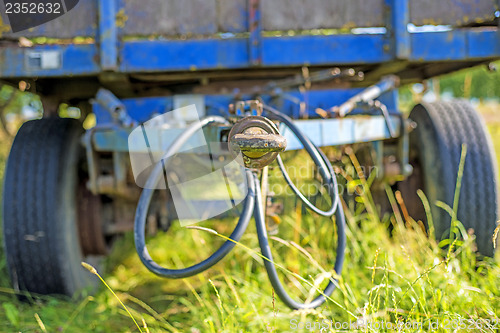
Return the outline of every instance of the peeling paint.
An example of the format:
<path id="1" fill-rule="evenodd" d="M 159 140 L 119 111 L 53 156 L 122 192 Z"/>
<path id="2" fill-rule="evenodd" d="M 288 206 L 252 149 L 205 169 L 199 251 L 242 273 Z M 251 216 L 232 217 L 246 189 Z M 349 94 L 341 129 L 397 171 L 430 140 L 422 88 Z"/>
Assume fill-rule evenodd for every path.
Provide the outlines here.
<path id="1" fill-rule="evenodd" d="M 128 19 L 128 17 L 125 13 L 124 7 L 116 13 L 116 16 L 115 21 L 116 27 L 121 28 L 125 27 L 125 25 Z"/>

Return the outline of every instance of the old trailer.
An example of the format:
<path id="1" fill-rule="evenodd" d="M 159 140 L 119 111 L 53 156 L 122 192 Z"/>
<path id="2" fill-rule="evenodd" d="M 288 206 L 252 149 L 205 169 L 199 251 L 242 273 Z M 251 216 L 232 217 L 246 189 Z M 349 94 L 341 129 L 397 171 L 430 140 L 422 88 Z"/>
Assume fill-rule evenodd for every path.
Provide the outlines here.
<path id="1" fill-rule="evenodd" d="M 11 32 L 3 10 L 0 40 L 0 78 L 4 84 L 20 85 L 40 96 L 44 111 L 43 119 L 26 122 L 17 133 L 7 164 L 3 197 L 3 230 L 8 266 L 14 288 L 35 293 L 70 295 L 96 282 L 83 272 L 79 262 L 102 258 L 108 253 L 113 237 L 135 229 L 136 247 L 145 265 L 157 274 L 173 278 L 191 276 L 217 263 L 235 245 L 229 241 L 201 264 L 181 270 L 162 268 L 149 257 L 144 242 L 144 221 L 153 214 L 159 225 L 165 227 L 173 216 L 168 197 L 154 196 L 155 189 L 168 188 L 159 186 L 164 159 L 174 153 L 175 148 L 191 139 L 183 134 L 204 127 L 206 140 L 221 143 L 214 155 L 242 157 L 245 192 L 240 220 L 231 237 L 238 240 L 254 214 L 264 256 L 272 259 L 268 244 L 264 208 L 266 195 L 264 169 L 284 150 L 308 150 L 329 188 L 332 210 L 316 212 L 328 216 L 336 214 L 338 237 L 336 271 L 341 272 L 345 242 L 343 213 L 336 187 L 336 176 L 327 158 L 317 147 L 339 146 L 368 147 L 369 163 L 378 167 L 377 182 L 399 188 L 413 217 L 427 225 L 427 216 L 417 190 L 422 189 L 429 200 L 437 239 L 449 234 L 451 219 L 449 212 L 435 205 L 438 200 L 452 206 L 463 149 L 467 151 L 456 218 L 466 227 L 475 231 L 478 252 L 491 257 L 494 253 L 492 237 L 498 218 L 498 184 L 495 157 L 484 122 L 467 101 L 423 103 L 414 107 L 409 116 L 402 114 L 398 105 L 398 87 L 471 66 L 486 65 L 500 58 L 499 6 L 496 0 L 360 0 L 342 1 L 320 0 L 82 0 L 65 14 L 45 24 L 16 33 Z M 324 301 L 324 294 L 306 305 L 292 300 L 282 288 L 273 265 L 266 261 L 266 269 L 279 296 L 292 308 L 313 307 Z M 57 117 L 61 103 L 80 108 L 79 120 Z M 81 123 L 93 113 L 96 126 L 85 130 Z M 332 282 L 325 291 L 326 296 L 336 287 Z M 309 208 L 316 208 L 303 197 Z"/>

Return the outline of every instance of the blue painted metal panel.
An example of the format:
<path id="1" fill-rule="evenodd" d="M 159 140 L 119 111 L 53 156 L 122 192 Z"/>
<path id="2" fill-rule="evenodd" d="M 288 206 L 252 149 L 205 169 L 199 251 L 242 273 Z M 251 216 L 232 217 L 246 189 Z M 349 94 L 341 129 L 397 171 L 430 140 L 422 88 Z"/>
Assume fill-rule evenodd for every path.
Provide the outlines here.
<path id="1" fill-rule="evenodd" d="M 29 48 L 21 48 L 8 46 L 0 47 L 0 77 L 54 77 L 68 75 L 92 75 L 104 70 L 113 68 L 113 63 L 120 59 L 119 71 L 125 73 L 228 69 L 249 68 L 251 64 L 247 38 L 230 38 L 226 39 L 133 41 L 123 42 L 119 56 L 114 56 L 117 49 L 112 41 L 101 49 L 96 45 L 41 45 Z M 343 34 L 326 36 L 262 37 L 262 60 L 261 67 L 279 67 L 313 65 L 322 65 L 383 64 L 394 59 L 391 50 L 386 48 L 387 37 L 382 34 Z M 463 29 L 443 32 L 410 33 L 411 51 L 409 61 L 421 62 L 455 60 L 472 60 L 495 59 L 500 57 L 500 35 L 496 29 L 484 30 Z M 26 63 L 25 52 L 45 51 L 58 50 L 61 54 L 61 66 L 49 69 L 28 67 Z M 102 60 L 102 68 L 98 63 Z"/>
<path id="2" fill-rule="evenodd" d="M 140 123 L 142 123 L 152 118 L 156 115 L 163 114 L 173 109 L 173 101 L 172 97 L 143 97 L 145 98 L 123 99 L 122 101 L 129 116 L 134 120 Z M 96 103 L 97 104 L 93 104 L 93 110 L 96 115 L 96 122 L 99 124 L 104 124 L 112 122 L 111 116 L 101 105 Z"/>
<path id="3" fill-rule="evenodd" d="M 468 53 L 469 57 L 475 58 L 479 58 L 500 57 L 500 30 L 496 29 L 491 29 L 489 30 L 483 30 L 479 31 L 471 30 L 466 32 L 467 37 Z"/>
<path id="4" fill-rule="evenodd" d="M 10 47 L 0 47 L 0 77 L 8 78 L 13 77 L 53 77 L 87 75 L 96 74 L 100 72 L 100 67 L 98 63 L 98 48 L 94 45 L 45 45 L 28 48 Z M 60 64 L 55 68 L 43 68 L 39 66 L 31 66 L 27 58 L 28 54 L 36 52 L 42 53 L 47 51 L 55 51 L 60 53 Z"/>
<path id="5" fill-rule="evenodd" d="M 424 62 L 425 61 L 438 61 L 467 59 L 468 57 L 466 35 L 465 31 L 455 30 L 454 31 L 438 32 L 413 33 L 410 35 L 412 40 L 412 49 L 411 60 Z"/>
<path id="6" fill-rule="evenodd" d="M 116 24 L 115 25 L 116 9 L 116 4 L 115 0 L 98 0 L 99 37 L 100 49 L 100 61 L 102 70 L 117 70 L 118 51 L 117 48 L 118 44 Z"/>
<path id="7" fill-rule="evenodd" d="M 242 68 L 249 66 L 249 57 L 245 39 L 222 39 L 218 40 L 162 41 L 156 42 L 140 41 L 124 43 L 122 69 L 126 71 L 147 71 L 168 70 Z M 262 39 L 262 66 L 316 65 L 325 64 L 377 63 L 390 60 L 390 55 L 383 50 L 382 41 L 383 35 L 337 35 L 333 36 L 268 37 Z"/>
<path id="8" fill-rule="evenodd" d="M 357 35 L 339 34 L 341 35 L 317 36 L 274 37 L 263 38 L 263 65 L 274 66 L 326 65 L 330 64 L 339 65 L 343 64 L 368 63 L 379 63 L 391 60 L 391 54 L 384 50 L 384 35 L 380 34 L 363 34 Z"/>
<path id="9" fill-rule="evenodd" d="M 128 72 L 209 69 L 230 69 L 250 67 L 252 58 L 246 45 L 249 40 L 242 38 L 225 39 L 174 41 L 138 41 L 124 43 L 121 70 Z M 386 36 L 382 34 L 341 35 L 322 36 L 262 37 L 262 66 L 340 65 L 367 63 L 383 63 L 394 59 L 390 49 L 385 48 L 387 41 Z M 453 30 L 445 32 L 408 33 L 408 40 L 403 35 L 398 56 L 404 57 L 408 51 L 410 60 L 419 61 L 463 60 L 500 57 L 498 33 L 494 30 L 486 31 Z M 399 34 L 406 35 L 405 31 Z"/>
<path id="10" fill-rule="evenodd" d="M 484 30 L 467 30 L 463 29 L 443 32 L 415 33 L 411 34 L 412 44 L 412 49 L 411 60 L 424 62 L 429 61 L 464 60 L 470 59 L 497 58 L 500 56 L 500 35 L 496 29 Z"/>
<path id="11" fill-rule="evenodd" d="M 302 93 L 297 91 L 287 92 L 287 97 L 277 100 L 265 95 L 262 97 L 265 102 L 277 108 L 293 118 L 298 118 L 305 115 L 299 113 L 299 106 L 291 99 L 298 100 L 308 100 L 306 114 L 309 118 L 317 118 L 316 109 L 328 109 L 333 106 L 341 104 L 354 95 L 363 90 L 363 88 L 356 88 L 354 89 L 315 90 Z M 173 110 L 173 96 L 155 97 L 124 99 L 122 101 L 126 109 L 129 116 L 134 120 L 140 123 L 147 121 L 156 115 L 163 114 L 169 111 Z M 234 102 L 234 96 L 230 95 L 205 95 L 206 115 L 225 115 L 229 104 Z M 386 105 L 390 114 L 398 114 L 397 105 L 397 89 L 384 94 L 378 99 Z M 105 124 L 111 122 L 112 119 L 108 112 L 99 104 L 95 103 L 93 109 L 98 124 Z M 242 100 L 253 99 L 252 95 L 241 96 Z M 356 110 L 351 113 L 354 114 L 361 112 L 363 110 Z"/>
<path id="12" fill-rule="evenodd" d="M 147 72 L 173 70 L 219 69 L 230 68 L 243 68 L 249 66 L 249 56 L 248 52 L 247 39 L 242 38 L 226 39 L 191 40 L 185 41 L 178 40 L 164 41 L 133 41 L 124 43 L 121 56 L 122 60 L 120 70 L 126 72 Z"/>
<path id="13" fill-rule="evenodd" d="M 229 39 L 174 41 L 160 41 L 154 42 L 144 41 L 128 42 L 124 44 L 122 70 L 130 72 L 144 71 L 245 68 L 250 66 L 248 50 L 246 46 L 246 39 L 235 38 Z M 262 38 L 262 66 L 342 65 L 365 63 L 383 63 L 394 59 L 389 50 L 385 50 L 386 38 L 381 34 L 362 35 L 303 36 L 287 37 L 270 37 Z M 411 42 L 410 60 L 421 61 L 463 60 L 500 57 L 498 34 L 496 30 L 484 31 L 453 30 L 444 32 L 413 33 L 408 35 Z M 405 42 L 401 45 L 400 56 L 408 51 Z"/>
<path id="14" fill-rule="evenodd" d="M 141 41 L 125 42 L 123 48 L 121 70 L 126 72 L 209 69 L 225 69 L 244 68 L 250 66 L 250 57 L 247 46 L 247 38 L 234 38 L 232 39 L 195 40 L 180 41 L 176 40 L 168 41 Z M 262 39 L 262 66 L 287 66 L 341 64 L 368 63 L 380 63 L 391 59 L 390 54 L 383 49 L 383 35 L 333 35 L 329 36 L 268 37 Z"/>

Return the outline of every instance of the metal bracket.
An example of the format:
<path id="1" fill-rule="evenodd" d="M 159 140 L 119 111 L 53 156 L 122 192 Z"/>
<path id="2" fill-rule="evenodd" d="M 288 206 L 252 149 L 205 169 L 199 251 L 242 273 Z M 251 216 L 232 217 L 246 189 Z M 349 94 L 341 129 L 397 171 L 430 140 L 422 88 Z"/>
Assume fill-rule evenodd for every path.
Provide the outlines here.
<path id="1" fill-rule="evenodd" d="M 391 10 L 387 34 L 391 37 L 391 45 L 394 58 L 403 60 L 409 58 L 411 53 L 411 45 L 410 34 L 407 27 L 410 21 L 410 16 L 409 0 L 387 0 Z"/>
<path id="2" fill-rule="evenodd" d="M 113 170 L 114 174 L 111 176 L 101 176 L 99 170 L 99 157 L 94 146 L 94 136 L 97 132 L 104 131 L 111 131 L 117 134 L 123 134 L 128 137 L 128 133 L 122 131 L 124 130 L 115 124 L 114 124 L 97 126 L 88 130 L 87 131 L 82 138 L 82 143 L 85 149 L 86 153 L 89 181 L 88 179 L 87 187 L 91 193 L 95 195 L 101 193 L 122 195 L 120 196 L 133 198 L 137 195 L 129 190 L 126 185 L 126 173 L 125 164 L 126 154 L 119 151 L 113 151 Z"/>
<path id="3" fill-rule="evenodd" d="M 130 127 L 135 125 L 135 123 L 128 114 L 126 110 L 125 105 L 110 91 L 104 88 L 100 88 L 97 93 L 95 98 L 90 102 L 97 103 L 103 107 L 111 116 L 117 123 L 126 127 Z"/>
<path id="4" fill-rule="evenodd" d="M 260 4 L 260 0 L 248 0 L 248 5 L 249 9 L 248 11 L 249 37 L 249 47 L 250 63 L 255 66 L 262 64 L 262 26 Z"/>
<path id="5" fill-rule="evenodd" d="M 246 115 L 256 116 L 260 116 L 261 115 L 263 111 L 263 107 L 262 103 L 258 100 L 250 100 L 246 101 L 238 101 L 233 104 L 229 104 L 229 113 L 235 115 L 239 117 L 242 117 Z"/>
<path id="6" fill-rule="evenodd" d="M 101 69 L 104 70 L 114 71 L 118 70 L 118 43 L 116 23 L 115 21 L 116 17 L 116 7 L 115 0 L 98 0 L 98 7 L 99 40 L 100 48 L 100 61 Z"/>
<path id="7" fill-rule="evenodd" d="M 332 108 L 329 111 L 341 117 L 345 116 L 356 108 L 360 104 L 366 103 L 364 104 L 372 103 L 376 99 L 386 92 L 396 88 L 399 84 L 399 78 L 395 75 L 388 75 L 383 78 L 376 84 L 367 88 L 361 92 L 355 95 L 340 105 Z"/>

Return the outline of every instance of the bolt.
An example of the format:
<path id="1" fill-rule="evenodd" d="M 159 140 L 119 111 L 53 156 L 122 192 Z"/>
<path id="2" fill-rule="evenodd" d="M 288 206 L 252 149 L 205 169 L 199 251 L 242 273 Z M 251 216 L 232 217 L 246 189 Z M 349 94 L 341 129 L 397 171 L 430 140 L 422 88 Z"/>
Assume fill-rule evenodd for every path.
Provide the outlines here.
<path id="1" fill-rule="evenodd" d="M 408 132 L 412 132 L 413 130 L 417 128 L 418 124 L 417 123 L 413 121 L 408 119 L 406 122 L 406 128 Z"/>

